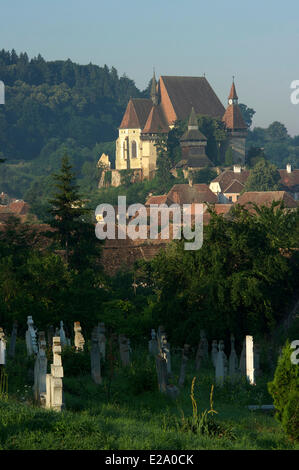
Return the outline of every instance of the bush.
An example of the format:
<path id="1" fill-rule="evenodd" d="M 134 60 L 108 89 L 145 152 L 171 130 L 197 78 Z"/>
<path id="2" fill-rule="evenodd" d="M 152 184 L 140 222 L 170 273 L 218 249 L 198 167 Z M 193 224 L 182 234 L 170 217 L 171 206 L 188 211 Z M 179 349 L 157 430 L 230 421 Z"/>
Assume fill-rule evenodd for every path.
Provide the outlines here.
<path id="1" fill-rule="evenodd" d="M 290 357 L 293 351 L 290 347 L 289 341 L 288 341 L 283 349 L 281 357 L 279 358 L 277 367 L 274 376 L 274 380 L 268 384 L 269 391 L 273 398 L 276 413 L 275 418 L 281 423 L 283 428 L 287 435 L 293 439 L 298 440 L 299 418 L 299 407 L 298 402 L 299 392 L 297 391 L 299 382 L 298 364 L 293 364 Z"/>
<path id="2" fill-rule="evenodd" d="M 70 377 L 78 376 L 83 375 L 90 374 L 91 369 L 90 356 L 89 352 L 85 350 L 83 351 L 76 351 L 74 347 L 66 347 L 62 349 L 62 362 L 65 376 Z"/>

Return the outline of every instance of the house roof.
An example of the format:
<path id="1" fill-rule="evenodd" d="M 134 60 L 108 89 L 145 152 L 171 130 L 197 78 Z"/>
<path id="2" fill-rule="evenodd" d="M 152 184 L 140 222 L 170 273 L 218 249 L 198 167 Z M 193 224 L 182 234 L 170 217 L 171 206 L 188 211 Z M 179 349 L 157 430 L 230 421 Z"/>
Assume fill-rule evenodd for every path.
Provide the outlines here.
<path id="1" fill-rule="evenodd" d="M 221 118 L 225 111 L 224 107 L 210 85 L 205 77 L 166 76 L 160 76 L 159 86 L 161 95 L 161 104 L 165 114 L 168 119 L 168 124 L 171 124 L 173 120 L 179 119 L 181 120 L 187 118 L 190 114 L 192 108 L 193 106 L 196 114 L 208 115 L 208 116 Z"/>
<path id="2" fill-rule="evenodd" d="M 226 192 L 226 190 L 235 180 L 244 185 L 245 185 L 246 182 L 249 176 L 250 172 L 249 170 L 243 170 L 239 173 L 235 172 L 232 170 L 226 170 L 223 172 L 214 179 L 210 183 L 218 182 L 222 193 Z"/>
<path id="3" fill-rule="evenodd" d="M 183 204 L 202 203 L 206 202 L 213 203 L 217 203 L 218 199 L 216 195 L 209 189 L 208 185 L 204 184 L 194 184 L 192 187 L 188 184 L 175 184 L 167 194 L 167 204 L 171 204 L 176 203 L 181 205 Z"/>
<path id="4" fill-rule="evenodd" d="M 235 204 L 238 204 L 244 206 L 248 206 L 253 203 L 259 206 L 270 206 L 273 201 L 283 201 L 286 208 L 294 208 L 298 207 L 298 203 L 285 191 L 267 191 L 263 192 L 246 192 L 241 195 L 238 200 Z"/>
<path id="5" fill-rule="evenodd" d="M 235 130 L 242 129 L 247 129 L 247 127 L 242 116 L 240 109 L 238 104 L 233 104 L 228 106 L 222 119 L 225 124 L 227 129 Z"/>
<path id="6" fill-rule="evenodd" d="M 131 98 L 127 106 L 126 110 L 119 128 L 122 129 L 143 129 L 144 127 L 153 104 L 150 99 L 133 99 Z"/>
<path id="7" fill-rule="evenodd" d="M 279 171 L 278 169 L 281 178 L 280 183 L 290 190 L 295 189 L 295 190 L 299 190 L 299 169 L 295 169 L 288 173 L 286 169 L 280 169 Z"/>
<path id="8" fill-rule="evenodd" d="M 224 193 L 226 194 L 230 194 L 235 193 L 233 194 L 240 193 L 244 188 L 244 184 L 243 184 L 239 181 L 235 179 L 225 190 Z"/>
<path id="9" fill-rule="evenodd" d="M 156 106 L 154 105 L 151 109 L 144 127 L 142 133 L 155 133 L 168 132 L 169 128 L 165 121 L 162 110 L 160 106 Z"/>
<path id="10" fill-rule="evenodd" d="M 148 197 L 148 198 L 145 203 L 145 206 L 148 206 L 152 204 L 156 204 L 160 205 L 161 204 L 165 204 L 167 199 L 167 194 L 163 194 L 165 195 L 155 195 Z"/>

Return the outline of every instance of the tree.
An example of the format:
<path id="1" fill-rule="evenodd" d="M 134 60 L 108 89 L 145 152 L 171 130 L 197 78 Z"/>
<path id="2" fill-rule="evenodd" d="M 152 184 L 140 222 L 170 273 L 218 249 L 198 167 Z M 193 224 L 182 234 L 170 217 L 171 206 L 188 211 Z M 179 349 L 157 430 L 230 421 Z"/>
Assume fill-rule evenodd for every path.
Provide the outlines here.
<path id="1" fill-rule="evenodd" d="M 53 218 L 50 223 L 52 227 L 56 229 L 56 234 L 62 247 L 65 251 L 66 259 L 68 263 L 70 251 L 73 248 L 77 241 L 76 232 L 82 222 L 82 216 L 86 213 L 86 209 L 83 208 L 83 204 L 81 200 L 75 180 L 75 176 L 73 172 L 67 156 L 63 156 L 60 173 L 54 174 L 53 176 L 57 190 L 52 199 L 48 200 L 52 207 L 49 211 Z"/>
<path id="2" fill-rule="evenodd" d="M 243 104 L 240 103 L 239 106 L 243 119 L 248 128 L 250 128 L 252 124 L 252 120 L 255 113 L 256 113 L 254 109 L 247 107 L 247 105 Z"/>
<path id="3" fill-rule="evenodd" d="M 249 176 L 245 184 L 243 192 L 252 191 L 275 191 L 279 189 L 280 176 L 276 166 L 267 160 L 260 160 L 254 167 L 251 171 Z"/>
<path id="4" fill-rule="evenodd" d="M 299 374 L 298 364 L 292 363 L 291 358 L 293 351 L 290 346 L 289 340 L 284 347 L 275 372 L 273 381 L 268 384 L 269 391 L 273 398 L 276 413 L 275 417 L 281 424 L 288 436 L 298 441 L 299 439 L 299 394 L 298 390 Z"/>
<path id="5" fill-rule="evenodd" d="M 225 153 L 225 164 L 228 166 L 232 166 L 233 164 L 233 151 L 231 146 L 229 146 Z"/>
<path id="6" fill-rule="evenodd" d="M 212 168 L 207 167 L 197 171 L 192 171 L 192 178 L 193 184 L 199 184 L 203 183 L 208 184 L 215 178 L 216 178 L 217 174 L 216 170 Z"/>

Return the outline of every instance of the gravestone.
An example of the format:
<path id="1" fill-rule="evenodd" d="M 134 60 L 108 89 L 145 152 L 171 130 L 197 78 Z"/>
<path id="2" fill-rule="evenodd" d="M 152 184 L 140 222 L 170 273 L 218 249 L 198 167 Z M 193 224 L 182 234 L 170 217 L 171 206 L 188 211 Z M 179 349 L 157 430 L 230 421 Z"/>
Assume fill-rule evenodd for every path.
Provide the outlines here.
<path id="1" fill-rule="evenodd" d="M 219 349 L 217 357 L 216 368 L 216 384 L 219 386 L 223 386 L 223 384 L 227 374 L 227 360 L 226 356 L 224 352 L 224 342 L 221 340 L 218 347 Z"/>
<path id="2" fill-rule="evenodd" d="M 53 344 L 52 348 L 53 354 L 53 364 L 51 364 L 51 373 L 46 375 L 46 407 L 52 409 L 56 411 L 61 411 L 64 405 L 63 402 L 63 386 L 62 379 L 64 375 L 63 370 L 61 358 L 61 347 L 60 336 L 53 338 Z"/>
<path id="3" fill-rule="evenodd" d="M 246 376 L 246 339 L 244 339 L 242 347 L 242 350 L 240 358 L 239 369 L 242 376 Z"/>
<path id="4" fill-rule="evenodd" d="M 209 350 L 208 341 L 206 337 L 205 331 L 204 330 L 200 330 L 200 339 L 201 349 L 203 353 L 203 359 L 204 361 L 208 359 L 209 357 Z"/>
<path id="5" fill-rule="evenodd" d="M 246 376 L 248 381 L 251 385 L 255 385 L 254 364 L 253 340 L 253 337 L 247 335 L 245 339 L 246 341 Z"/>
<path id="6" fill-rule="evenodd" d="M 99 342 L 98 327 L 95 327 L 92 332 L 91 343 L 90 357 L 91 359 L 91 374 L 93 381 L 97 384 L 101 384 L 102 382 L 101 369 L 101 356 Z"/>
<path id="7" fill-rule="evenodd" d="M 218 347 L 217 340 L 213 340 L 212 344 L 211 359 L 214 366 L 215 368 L 216 366 L 217 359 L 218 353 Z"/>
<path id="8" fill-rule="evenodd" d="M 157 353 L 158 355 L 158 342 L 156 338 L 156 333 L 154 329 L 152 329 L 151 332 L 151 339 L 149 342 L 149 354 L 155 356 Z"/>
<path id="9" fill-rule="evenodd" d="M 200 340 L 196 354 L 195 361 L 195 367 L 196 371 L 199 371 L 201 366 L 203 362 L 205 357 L 205 353 L 203 345 L 203 344 Z"/>
<path id="10" fill-rule="evenodd" d="M 121 361 L 123 366 L 129 366 L 131 361 L 130 360 L 130 342 L 128 338 L 127 339 L 125 335 L 119 335 L 119 341 L 120 355 Z"/>
<path id="11" fill-rule="evenodd" d="M 31 315 L 27 317 L 27 322 L 28 328 L 26 332 L 26 338 L 27 354 L 30 356 L 34 354 L 37 354 L 38 350 L 36 336 L 36 332 L 34 328 L 34 323 Z"/>
<path id="12" fill-rule="evenodd" d="M 185 380 L 187 363 L 189 358 L 190 345 L 186 344 L 185 343 L 182 353 L 182 359 L 180 373 L 178 384 L 181 388 L 184 384 Z"/>
<path id="13" fill-rule="evenodd" d="M 5 366 L 6 362 L 6 343 L 5 334 L 2 327 L 0 327 L 0 364 L 1 366 Z"/>
<path id="14" fill-rule="evenodd" d="M 44 407 L 46 406 L 46 386 L 47 366 L 46 345 L 45 332 L 38 332 L 38 352 L 36 356 L 34 370 L 34 385 L 33 387 L 35 400 Z"/>
<path id="15" fill-rule="evenodd" d="M 48 347 L 50 347 L 51 349 L 53 342 L 53 338 L 55 335 L 54 329 L 53 325 L 50 325 L 47 330 L 47 337 Z"/>
<path id="16" fill-rule="evenodd" d="M 167 368 L 166 359 L 162 356 L 159 354 L 155 357 L 158 383 L 158 387 L 160 392 L 165 393 L 167 392 L 168 379 Z"/>
<path id="17" fill-rule="evenodd" d="M 66 336 L 63 325 L 63 321 L 60 321 L 60 327 L 59 334 L 61 341 L 61 346 L 64 347 L 68 345 L 67 343 Z"/>
<path id="18" fill-rule="evenodd" d="M 166 361 L 167 370 L 168 376 L 170 376 L 172 375 L 171 366 L 171 360 L 170 345 L 167 341 L 166 337 L 165 335 L 162 341 L 162 354 L 164 357 Z"/>
<path id="19" fill-rule="evenodd" d="M 9 357 L 13 358 L 15 355 L 15 351 L 17 335 L 17 327 L 18 325 L 17 321 L 14 321 L 10 341 L 8 353 Z"/>
<path id="20" fill-rule="evenodd" d="M 75 322 L 74 325 L 74 333 L 75 331 L 74 344 L 77 352 L 78 351 L 84 351 L 84 346 L 85 342 L 84 338 L 82 334 L 82 328 L 80 324 L 80 322 Z"/>
<path id="21" fill-rule="evenodd" d="M 238 377 L 239 373 L 238 359 L 237 356 L 235 349 L 235 339 L 233 333 L 231 336 L 231 350 L 229 358 L 229 375 L 232 381 L 233 381 Z"/>
<path id="22" fill-rule="evenodd" d="M 102 321 L 98 326 L 98 334 L 99 340 L 98 338 L 100 350 L 102 360 L 105 361 L 106 355 L 106 335 L 105 337 L 106 330 L 105 325 Z"/>
<path id="23" fill-rule="evenodd" d="M 166 337 L 166 333 L 164 327 L 165 326 L 160 325 L 158 328 L 157 336 L 158 350 L 160 354 L 162 354 L 162 350 L 165 342 L 167 342 Z"/>

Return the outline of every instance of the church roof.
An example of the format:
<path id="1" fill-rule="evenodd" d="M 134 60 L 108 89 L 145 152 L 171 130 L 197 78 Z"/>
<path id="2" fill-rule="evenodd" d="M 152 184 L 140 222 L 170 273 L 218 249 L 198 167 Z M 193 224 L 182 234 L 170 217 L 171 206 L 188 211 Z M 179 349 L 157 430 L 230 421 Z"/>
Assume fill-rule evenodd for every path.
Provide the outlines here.
<path id="1" fill-rule="evenodd" d="M 169 128 L 165 122 L 165 121 L 162 110 L 161 110 L 160 106 L 154 106 L 153 105 L 149 114 L 142 133 L 155 133 L 168 132 Z"/>
<path id="2" fill-rule="evenodd" d="M 182 120 L 189 116 L 189 115 L 193 106 L 196 114 L 208 115 L 212 117 L 222 117 L 225 111 L 224 107 L 208 82 L 205 77 L 191 77 L 169 76 L 161 76 L 159 84 L 160 86 L 161 102 L 165 115 L 169 120 L 171 117 Z"/>
<path id="3" fill-rule="evenodd" d="M 119 128 L 122 129 L 143 129 L 147 120 L 149 114 L 152 107 L 152 101 L 149 99 L 131 98 L 127 106 L 126 110 Z"/>
<path id="4" fill-rule="evenodd" d="M 227 129 L 235 130 L 236 129 L 247 129 L 247 127 L 242 116 L 240 109 L 238 105 L 239 104 L 233 104 L 228 106 L 226 110 L 222 120 L 223 120 L 225 124 Z"/>
<path id="5" fill-rule="evenodd" d="M 231 99 L 238 100 L 238 96 L 237 95 L 235 85 L 233 81 L 230 92 L 228 100 L 229 99 Z"/>

